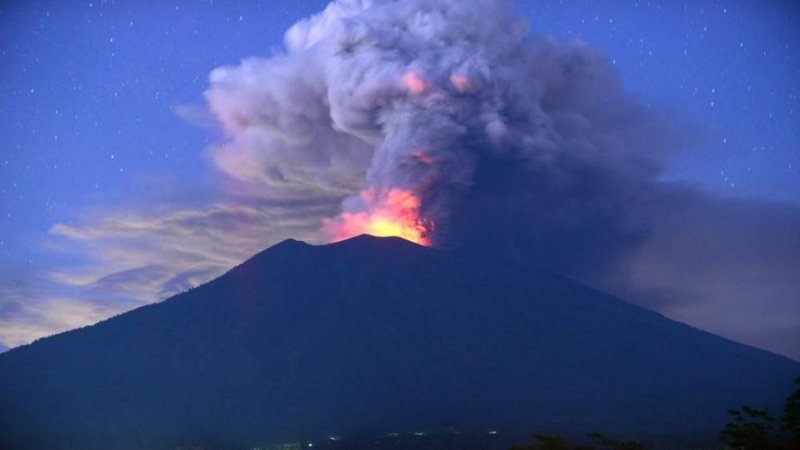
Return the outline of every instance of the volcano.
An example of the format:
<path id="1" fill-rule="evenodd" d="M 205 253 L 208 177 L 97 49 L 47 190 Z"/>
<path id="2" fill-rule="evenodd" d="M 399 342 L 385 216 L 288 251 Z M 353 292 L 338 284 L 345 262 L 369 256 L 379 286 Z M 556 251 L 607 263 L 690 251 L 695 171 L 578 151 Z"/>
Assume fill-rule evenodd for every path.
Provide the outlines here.
<path id="1" fill-rule="evenodd" d="M 517 431 L 556 430 L 561 432 L 598 430 L 639 435 L 658 433 L 715 433 L 726 420 L 726 410 L 743 404 L 780 405 L 800 367 L 790 359 L 742 345 L 671 320 L 555 274 L 415 244 L 401 239 L 364 236 L 320 247 L 289 239 L 264 251 L 215 280 L 156 304 L 145 306 L 97 324 L 39 340 L 0 355 L 0 448 L 249 448 L 290 442 L 330 447 L 360 436 L 383 448 L 373 437 L 408 435 L 421 441 L 436 430 L 487 435 L 499 440 Z"/>

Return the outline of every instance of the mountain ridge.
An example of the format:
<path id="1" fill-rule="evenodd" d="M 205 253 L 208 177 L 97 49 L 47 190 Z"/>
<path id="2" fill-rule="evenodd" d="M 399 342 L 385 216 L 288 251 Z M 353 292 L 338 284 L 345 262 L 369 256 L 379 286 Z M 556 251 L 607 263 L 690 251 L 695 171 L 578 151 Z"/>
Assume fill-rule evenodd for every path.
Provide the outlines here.
<path id="1" fill-rule="evenodd" d="M 148 305 L 90 326 L 49 337 L 0 355 L 0 443 L 12 448 L 58 447 L 61 441 L 87 448 L 165 448 L 207 442 L 253 445 L 335 434 L 384 433 L 398 429 L 457 426 L 461 429 L 538 427 L 571 430 L 586 428 L 634 433 L 712 431 L 725 420 L 725 410 L 744 402 L 776 404 L 800 369 L 795 361 L 706 333 L 562 277 L 445 250 L 422 247 L 402 239 L 362 236 L 320 247 L 293 240 L 283 241 L 257 254 L 213 281 L 156 304 Z"/>

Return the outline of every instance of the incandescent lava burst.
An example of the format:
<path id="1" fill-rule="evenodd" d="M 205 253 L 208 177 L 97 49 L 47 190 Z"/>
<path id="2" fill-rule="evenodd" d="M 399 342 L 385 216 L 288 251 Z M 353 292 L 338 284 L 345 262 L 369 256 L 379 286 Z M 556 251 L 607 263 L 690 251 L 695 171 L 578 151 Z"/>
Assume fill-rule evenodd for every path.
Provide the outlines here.
<path id="1" fill-rule="evenodd" d="M 414 71 L 410 71 L 405 74 L 402 78 L 402 83 L 405 88 L 411 93 L 416 95 L 420 95 L 424 93 L 428 89 L 428 85 L 423 77 L 418 72 Z"/>
<path id="2" fill-rule="evenodd" d="M 367 234 L 381 237 L 396 236 L 426 246 L 432 246 L 431 235 L 435 226 L 434 221 L 423 218 L 420 212 L 421 204 L 420 198 L 412 191 L 399 188 L 393 188 L 383 191 L 371 189 L 362 192 L 360 197 L 367 209 L 359 212 L 343 212 L 337 219 L 327 219 L 323 221 L 324 228 L 334 241 L 345 239 L 362 234 Z"/>

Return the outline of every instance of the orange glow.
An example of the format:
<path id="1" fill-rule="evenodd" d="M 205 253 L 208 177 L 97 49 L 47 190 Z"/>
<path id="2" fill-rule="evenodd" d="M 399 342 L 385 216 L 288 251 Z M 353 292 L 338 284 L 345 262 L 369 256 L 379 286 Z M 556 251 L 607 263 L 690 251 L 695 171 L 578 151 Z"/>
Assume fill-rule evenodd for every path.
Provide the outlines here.
<path id="1" fill-rule="evenodd" d="M 418 72 L 412 71 L 406 73 L 402 78 L 402 83 L 412 94 L 419 95 L 423 93 L 427 90 L 427 84 Z"/>
<path id="2" fill-rule="evenodd" d="M 432 245 L 429 235 L 433 228 L 433 222 L 423 219 L 420 215 L 421 202 L 418 196 L 408 190 L 394 188 L 382 193 L 372 189 L 365 191 L 360 195 L 370 210 L 363 212 L 344 212 L 336 219 L 328 219 L 323 222 L 324 229 L 331 237 L 334 242 L 363 234 L 367 234 L 380 237 L 396 236 L 426 246 Z"/>
<path id="3" fill-rule="evenodd" d="M 459 92 L 463 92 L 467 91 L 471 89 L 472 85 L 470 81 L 466 76 L 458 74 L 452 74 L 450 78 L 451 83 L 455 89 L 459 91 Z"/>

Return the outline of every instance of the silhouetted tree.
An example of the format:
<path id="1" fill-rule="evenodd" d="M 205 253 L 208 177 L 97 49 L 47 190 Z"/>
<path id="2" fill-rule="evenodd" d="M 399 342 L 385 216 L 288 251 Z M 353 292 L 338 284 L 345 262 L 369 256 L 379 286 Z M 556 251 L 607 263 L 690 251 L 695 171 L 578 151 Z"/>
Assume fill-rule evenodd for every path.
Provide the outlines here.
<path id="1" fill-rule="evenodd" d="M 797 389 L 788 397 L 784 405 L 784 415 L 782 419 L 781 430 L 789 434 L 789 442 L 792 447 L 790 448 L 800 448 L 800 376 L 794 380 Z"/>
<path id="2" fill-rule="evenodd" d="M 785 401 L 779 428 L 778 421 L 767 409 L 758 409 L 746 404 L 740 409 L 734 409 L 727 411 L 732 418 L 719 435 L 725 449 L 738 450 L 800 450 L 800 376 L 794 380 L 795 390 Z M 641 442 L 621 440 L 599 432 L 587 433 L 597 446 L 570 445 L 563 437 L 538 434 L 532 434 L 533 443 L 529 445 L 513 445 L 509 450 L 644 450 L 645 446 Z"/>
<path id="3" fill-rule="evenodd" d="M 776 448 L 775 442 L 773 434 L 776 420 L 766 409 L 756 409 L 746 404 L 739 410 L 734 409 L 727 412 L 732 416 L 732 421 L 727 424 L 721 433 L 720 440 L 727 446 L 739 450 L 765 450 Z"/>

